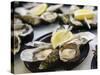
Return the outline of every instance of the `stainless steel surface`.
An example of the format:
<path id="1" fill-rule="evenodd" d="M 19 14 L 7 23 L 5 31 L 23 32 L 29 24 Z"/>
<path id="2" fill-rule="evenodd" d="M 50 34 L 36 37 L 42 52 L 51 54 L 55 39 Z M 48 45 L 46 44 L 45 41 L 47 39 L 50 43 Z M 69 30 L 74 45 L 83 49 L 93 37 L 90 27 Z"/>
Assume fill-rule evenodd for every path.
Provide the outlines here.
<path id="1" fill-rule="evenodd" d="M 72 70 L 85 70 L 90 69 L 91 65 L 91 61 L 93 56 L 93 51 L 91 50 L 93 50 L 96 43 L 98 42 L 96 41 L 97 37 L 96 36 L 95 40 L 90 43 L 90 48 L 89 53 L 85 60 L 79 65 L 75 68 Z M 39 37 L 45 34 L 55 30 L 58 26 L 57 24 L 50 24 L 52 25 L 43 26 L 39 27 L 41 26 L 38 27 L 35 27 L 34 30 L 34 40 Z M 24 64 L 21 60 L 20 58 L 20 54 L 19 54 L 15 57 L 14 66 L 15 73 L 30 73 L 30 71 L 26 68 Z M 91 32 L 93 33 L 97 36 L 97 31 L 96 30 L 94 31 Z"/>

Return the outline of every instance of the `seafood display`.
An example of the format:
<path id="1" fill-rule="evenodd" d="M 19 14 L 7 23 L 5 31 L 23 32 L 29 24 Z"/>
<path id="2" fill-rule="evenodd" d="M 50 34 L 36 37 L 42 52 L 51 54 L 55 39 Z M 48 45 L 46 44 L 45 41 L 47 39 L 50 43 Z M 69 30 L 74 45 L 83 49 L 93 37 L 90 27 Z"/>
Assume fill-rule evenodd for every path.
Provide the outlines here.
<path id="1" fill-rule="evenodd" d="M 98 11 L 97 6 L 76 5 L 62 4 L 57 4 L 32 2 L 26 2 L 14 1 L 13 3 L 12 1 L 11 14 L 11 51 L 12 57 L 11 55 L 12 60 L 11 61 L 14 66 L 16 66 L 16 63 L 22 62 L 21 63 L 20 67 L 23 66 L 27 68 L 30 72 L 41 72 L 52 71 L 67 70 L 71 70 L 82 63 L 88 55 L 91 48 L 90 43 L 93 39 L 94 40 L 97 35 L 97 13 Z M 16 74 L 18 69 L 14 69 L 16 70 Z M 95 32 L 96 34 L 93 33 Z"/>
<path id="2" fill-rule="evenodd" d="M 26 23 L 31 24 L 33 26 L 37 26 L 42 24 L 46 24 L 54 22 L 58 22 L 59 21 L 63 24 L 67 24 L 71 25 L 77 29 L 78 28 L 91 29 L 95 29 L 97 26 L 97 10 L 96 6 L 81 6 L 73 5 L 69 6 L 68 4 L 68 6 L 64 4 L 52 4 L 50 5 L 46 3 L 43 4 L 39 3 L 41 4 L 36 3 L 38 4 L 33 3 L 33 4 L 31 3 L 29 7 L 29 4 L 26 4 L 20 7 L 20 6 L 15 8 L 14 12 L 16 13 L 15 16 L 19 18 Z"/>

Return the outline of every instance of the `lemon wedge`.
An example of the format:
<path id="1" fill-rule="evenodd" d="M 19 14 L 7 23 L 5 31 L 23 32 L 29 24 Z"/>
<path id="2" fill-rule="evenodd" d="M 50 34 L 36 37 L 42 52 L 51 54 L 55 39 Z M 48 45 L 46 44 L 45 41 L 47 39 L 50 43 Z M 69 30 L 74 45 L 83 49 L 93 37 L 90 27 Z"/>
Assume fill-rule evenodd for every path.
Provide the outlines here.
<path id="1" fill-rule="evenodd" d="M 53 33 L 51 39 L 51 43 L 54 49 L 58 46 L 65 42 L 66 41 L 70 40 L 73 36 L 72 32 L 68 31 L 65 29 L 60 29 L 62 30 L 58 30 L 58 31 Z"/>
<path id="2" fill-rule="evenodd" d="M 41 4 L 37 6 L 31 9 L 30 9 L 28 13 L 32 16 L 38 16 L 44 13 L 46 10 L 48 6 L 47 4 Z"/>
<path id="3" fill-rule="evenodd" d="M 92 10 L 84 9 L 78 9 L 80 10 L 76 10 L 74 13 L 75 19 L 80 20 L 84 20 L 84 18 L 91 19 L 93 19 L 94 16 L 94 12 Z"/>

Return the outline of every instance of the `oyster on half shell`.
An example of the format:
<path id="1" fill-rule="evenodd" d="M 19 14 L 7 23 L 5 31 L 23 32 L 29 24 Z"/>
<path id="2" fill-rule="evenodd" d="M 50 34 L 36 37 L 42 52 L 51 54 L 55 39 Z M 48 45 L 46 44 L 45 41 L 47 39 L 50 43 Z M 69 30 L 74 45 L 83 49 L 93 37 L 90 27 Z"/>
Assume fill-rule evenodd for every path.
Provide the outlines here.
<path id="1" fill-rule="evenodd" d="M 51 46 L 51 44 L 45 44 L 47 45 L 43 45 L 39 47 L 30 49 L 27 49 L 23 51 L 22 52 L 20 56 L 21 58 L 21 60 L 29 62 L 36 62 L 45 60 L 47 57 L 53 50 Z"/>
<path id="2" fill-rule="evenodd" d="M 78 45 L 74 42 L 72 43 L 65 43 L 64 46 L 63 44 L 59 50 L 59 52 L 60 60 L 64 62 L 73 62 L 77 60 L 79 58 L 80 54 L 79 45 Z"/>
<path id="3" fill-rule="evenodd" d="M 20 37 L 21 40 L 21 44 L 23 44 L 30 42 L 33 40 L 34 34 L 33 34 L 33 28 L 29 25 L 28 24 L 21 24 L 19 25 L 19 24 L 14 25 L 15 26 L 15 28 L 14 28 L 15 30 L 14 30 L 14 34 Z M 18 27 L 18 26 L 20 26 Z M 19 28 L 19 27 L 21 27 Z M 16 27 L 17 27 L 17 28 Z"/>
<path id="4" fill-rule="evenodd" d="M 79 59 L 80 53 L 80 48 L 79 50 L 80 46 L 80 45 L 85 44 L 92 40 L 92 39 L 96 36 L 89 32 L 80 32 L 82 33 L 74 34 L 74 37 L 72 39 L 65 42 L 59 46 L 59 52 L 60 60 L 64 62 L 73 62 Z"/>
<path id="5" fill-rule="evenodd" d="M 46 12 L 40 16 L 42 20 L 43 19 L 45 21 L 50 23 L 55 21 L 58 15 L 56 14 L 58 13 L 52 12 Z"/>

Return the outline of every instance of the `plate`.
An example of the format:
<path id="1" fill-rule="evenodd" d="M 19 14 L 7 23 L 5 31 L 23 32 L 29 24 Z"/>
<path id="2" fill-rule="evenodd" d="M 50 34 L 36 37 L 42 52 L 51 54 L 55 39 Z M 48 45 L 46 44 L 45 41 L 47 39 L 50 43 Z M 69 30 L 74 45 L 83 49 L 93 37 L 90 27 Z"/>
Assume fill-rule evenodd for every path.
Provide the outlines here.
<path id="1" fill-rule="evenodd" d="M 52 68 L 43 70 L 40 70 L 37 68 L 41 62 L 34 63 L 32 62 L 24 62 L 24 63 L 27 68 L 28 69 L 32 72 L 48 72 L 53 71 L 57 71 L 61 70 L 59 71 L 64 70 L 71 70 L 83 62 L 87 56 L 89 52 L 89 43 L 88 43 L 84 45 L 81 45 L 80 48 L 80 56 L 79 60 L 75 61 L 77 62 L 70 63 L 66 63 L 59 61 L 61 62 L 58 61 L 54 66 L 53 64 Z M 47 34 L 46 34 L 36 39 L 36 41 L 41 41 L 49 43 L 51 38 L 51 34 L 53 33 L 49 33 Z M 59 66 L 58 67 L 58 65 L 59 65 Z"/>

